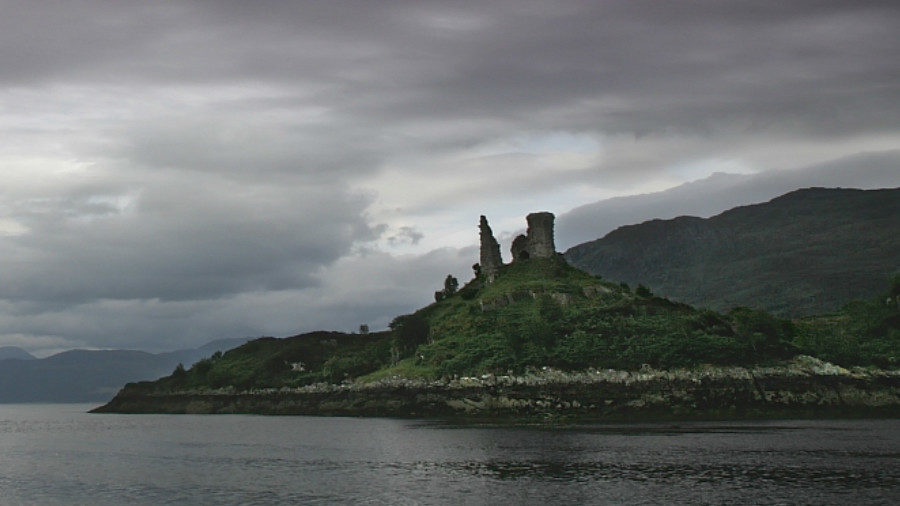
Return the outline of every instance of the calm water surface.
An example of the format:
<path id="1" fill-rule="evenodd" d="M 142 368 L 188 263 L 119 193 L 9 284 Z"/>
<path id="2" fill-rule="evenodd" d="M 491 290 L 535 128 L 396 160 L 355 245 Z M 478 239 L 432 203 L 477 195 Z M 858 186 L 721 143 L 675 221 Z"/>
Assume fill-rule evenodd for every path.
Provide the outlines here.
<path id="1" fill-rule="evenodd" d="M 291 503 L 314 504 L 352 503 L 375 504 L 623 504 L 697 503 L 812 504 L 900 504 L 900 420 L 743 422 L 622 425 L 595 425 L 550 429 L 530 427 L 466 426 L 407 420 L 300 417 L 153 415 L 89 415 L 87 405 L 0 405 L 0 504 L 268 504 Z"/>

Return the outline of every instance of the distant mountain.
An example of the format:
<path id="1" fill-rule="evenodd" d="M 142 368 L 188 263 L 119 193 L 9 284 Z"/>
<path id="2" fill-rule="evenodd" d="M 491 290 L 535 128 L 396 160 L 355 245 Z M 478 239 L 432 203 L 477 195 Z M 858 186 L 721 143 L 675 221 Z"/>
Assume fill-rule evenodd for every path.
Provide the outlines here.
<path id="1" fill-rule="evenodd" d="M 736 306 L 747 306 L 767 310 L 782 316 L 802 316 L 834 310 L 851 299 L 871 297 L 886 288 L 889 276 L 900 268 L 900 189 L 865 190 L 812 188 L 792 192 L 765 203 L 735 208 L 708 219 L 684 216 L 667 220 L 652 220 L 636 225 L 620 227 L 599 239 L 570 248 L 564 255 L 573 265 L 608 279 L 647 286 L 658 294 L 692 304 L 723 310 Z"/>
<path id="2" fill-rule="evenodd" d="M 126 382 L 155 379 L 171 373 L 178 363 L 188 366 L 218 351 L 224 351 L 243 344 L 247 338 L 217 340 L 198 348 L 155 354 L 140 351 L 122 350 L 75 350 L 64 352 L 42 359 L 36 359 L 23 351 L 31 360 L 0 360 L 0 403 L 33 402 L 88 402 L 106 400 L 113 396 Z"/>
<path id="3" fill-rule="evenodd" d="M 558 217 L 556 231 L 557 245 L 563 249 L 603 236 L 621 226 L 639 223 L 653 219 L 668 219 L 686 215 L 702 217 L 710 217 L 733 207 L 764 202 L 794 190 L 807 187 L 838 187 L 868 189 L 900 187 L 900 150 L 860 154 L 800 169 L 766 171 L 755 174 L 734 174 L 716 173 L 706 178 L 684 184 L 668 190 L 648 194 L 611 198 L 578 207 Z"/>
<path id="4" fill-rule="evenodd" d="M 14 359 L 21 360 L 32 360 L 36 358 L 29 353 L 22 349 L 14 346 L 4 346 L 0 348 L 0 360 Z"/>
<path id="5" fill-rule="evenodd" d="M 212 341 L 194 349 L 184 349 L 171 352 L 164 352 L 157 355 L 169 361 L 174 361 L 172 367 L 180 363 L 187 366 L 199 360 L 210 356 L 217 351 L 225 351 L 239 346 L 247 342 L 250 338 L 226 338 Z"/>

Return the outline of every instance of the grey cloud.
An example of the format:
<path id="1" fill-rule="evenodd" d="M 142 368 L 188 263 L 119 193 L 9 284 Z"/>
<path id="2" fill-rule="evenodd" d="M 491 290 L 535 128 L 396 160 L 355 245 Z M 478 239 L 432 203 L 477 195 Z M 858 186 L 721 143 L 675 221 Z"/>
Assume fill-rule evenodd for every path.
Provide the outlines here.
<path id="1" fill-rule="evenodd" d="M 586 2 L 493 2 L 489 5 L 439 2 L 254 2 L 253 6 L 203 2 L 153 3 L 70 2 L 50 14 L 32 3 L 16 4 L 4 27 L 6 55 L 2 57 L 6 79 L 59 79 L 59 72 L 74 73 L 77 80 L 123 79 L 144 82 L 267 82 L 319 88 L 315 98 L 356 119 L 372 116 L 392 120 L 420 117 L 500 117 L 537 128 L 597 128 L 638 133 L 676 127 L 709 131 L 724 122 L 745 121 L 749 128 L 800 122 L 808 129 L 830 129 L 851 121 L 855 126 L 895 124 L 897 35 L 900 9 L 888 2 L 790 2 L 677 3 Z M 436 29 L 433 18 L 470 18 L 475 28 L 465 31 Z M 49 69 L 43 72 L 19 68 L 15 62 Z"/>
<path id="2" fill-rule="evenodd" d="M 498 223 L 532 207 L 563 211 L 595 199 L 590 191 L 630 192 L 649 181 L 662 185 L 693 178 L 670 172 L 681 165 L 736 160 L 755 170 L 801 167 L 895 144 L 900 131 L 900 90 L 896 58 L 900 51 L 900 10 L 895 2 L 758 2 L 558 1 L 203 2 L 72 1 L 47 4 L 0 0 L 0 131 L 5 141 L 0 148 L 0 336 L 41 336 L 48 343 L 149 347 L 192 344 L 211 338 L 385 322 L 389 315 L 426 302 L 444 274 L 441 262 L 467 269 L 474 259 L 446 250 L 400 259 L 366 249 L 374 239 L 425 247 L 442 234 L 461 238 L 451 220 L 486 213 Z M 559 218 L 560 244 L 591 238 L 615 223 L 581 208 Z M 557 153 L 529 152 L 509 139 L 545 139 L 561 132 L 596 143 L 596 152 L 573 158 L 564 144 Z M 686 191 L 680 201 L 663 199 L 653 212 L 705 212 L 712 208 L 683 205 L 697 194 Z M 717 207 L 766 193 L 738 186 Z"/>
<path id="3" fill-rule="evenodd" d="M 657 218 L 666 219 L 684 215 L 709 217 L 736 206 L 764 202 L 795 189 L 816 186 L 824 187 L 879 188 L 900 186 L 900 150 L 862 154 L 794 170 L 776 170 L 750 175 L 718 173 L 704 179 L 690 182 L 666 191 L 648 194 L 613 198 L 581 206 L 559 216 L 556 227 L 558 248 L 566 249 L 580 243 L 600 238 L 618 227 Z"/>
<path id="4" fill-rule="evenodd" d="M 19 345 L 43 354 L 47 351 L 88 345 L 98 347 L 141 347 L 155 352 L 202 344 L 212 338 L 268 335 L 283 336 L 322 328 L 353 331 L 362 323 L 368 323 L 373 330 L 385 328 L 393 316 L 411 311 L 430 302 L 433 291 L 440 287 L 447 272 L 464 281 L 472 277 L 471 265 L 477 257 L 477 250 L 471 247 L 459 249 L 439 249 L 423 255 L 396 257 L 381 252 L 370 252 L 363 256 L 345 257 L 315 275 L 319 281 L 312 286 L 282 290 L 248 291 L 222 298 L 186 301 L 142 300 L 99 300 L 78 305 L 60 305 L 51 309 L 45 305 L 0 303 L 0 345 Z"/>
<path id="5" fill-rule="evenodd" d="M 404 244 L 417 245 L 425 235 L 413 227 L 404 226 L 399 228 L 397 232 L 387 238 L 388 242 L 392 245 L 400 245 Z"/>
<path id="6" fill-rule="evenodd" d="M 30 233 L 5 239 L 0 245 L 0 266 L 6 274 L 0 297 L 15 300 L 64 300 L 83 302 L 99 299 L 153 299 L 172 300 L 217 297 L 242 291 L 295 288 L 314 284 L 313 272 L 344 254 L 354 242 L 375 239 L 375 232 L 360 216 L 368 201 L 329 187 L 274 188 L 261 185 L 250 187 L 181 176 L 176 182 L 143 186 L 132 204 L 121 211 L 100 205 L 101 214 L 78 207 L 44 205 L 24 222 Z M 24 263 L 17 260 L 25 257 L 31 260 Z"/>

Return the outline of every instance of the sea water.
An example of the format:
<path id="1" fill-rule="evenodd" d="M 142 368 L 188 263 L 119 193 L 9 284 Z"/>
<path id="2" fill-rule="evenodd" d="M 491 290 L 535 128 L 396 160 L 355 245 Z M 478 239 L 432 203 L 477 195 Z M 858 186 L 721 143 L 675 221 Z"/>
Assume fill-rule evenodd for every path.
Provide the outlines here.
<path id="1" fill-rule="evenodd" d="M 14 504 L 592 504 L 750 503 L 755 504 L 900 504 L 900 420 L 838 420 L 542 426 L 472 425 L 415 420 L 315 417 L 278 417 L 239 415 L 89 415 L 87 405 L 0 405 L 0 504 Z"/>

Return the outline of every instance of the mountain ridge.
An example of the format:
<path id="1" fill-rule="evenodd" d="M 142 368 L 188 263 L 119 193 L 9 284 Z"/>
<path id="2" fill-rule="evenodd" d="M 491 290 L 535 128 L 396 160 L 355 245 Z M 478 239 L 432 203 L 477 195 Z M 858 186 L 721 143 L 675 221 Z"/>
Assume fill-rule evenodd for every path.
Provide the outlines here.
<path id="1" fill-rule="evenodd" d="M 601 238 L 572 247 L 564 253 L 568 261 L 585 271 L 632 284 L 643 284 L 656 292 L 686 303 L 721 310 L 744 306 L 767 310 L 781 316 L 796 317 L 832 311 L 851 299 L 869 297 L 883 289 L 888 278 L 900 264 L 900 188 L 869 190 L 835 188 L 808 188 L 793 191 L 766 202 L 735 207 L 709 218 L 682 216 L 670 219 L 656 219 L 617 228 Z"/>
<path id="2" fill-rule="evenodd" d="M 214 340 L 198 348 L 177 350 L 169 352 L 156 353 L 134 350 L 69 350 L 42 358 L 0 360 L 0 403 L 47 402 L 92 402 L 107 399 L 125 383 L 133 381 L 154 379 L 170 373 L 180 363 L 189 365 L 217 351 L 223 351 L 246 342 L 249 338 L 235 338 Z"/>
<path id="3" fill-rule="evenodd" d="M 710 217 L 732 208 L 767 201 L 797 189 L 807 187 L 849 187 L 865 189 L 900 187 L 900 149 L 864 153 L 803 168 L 772 170 L 751 174 L 740 174 L 717 172 L 705 178 L 688 182 L 667 190 L 637 195 L 614 197 L 578 206 L 558 217 L 557 243 L 565 249 L 603 236 L 621 226 L 657 219 L 669 219 L 683 215 Z"/>
<path id="4" fill-rule="evenodd" d="M 33 360 L 37 358 L 35 357 L 23 349 L 15 346 L 2 346 L 0 349 L 0 361 L 5 360 Z"/>

